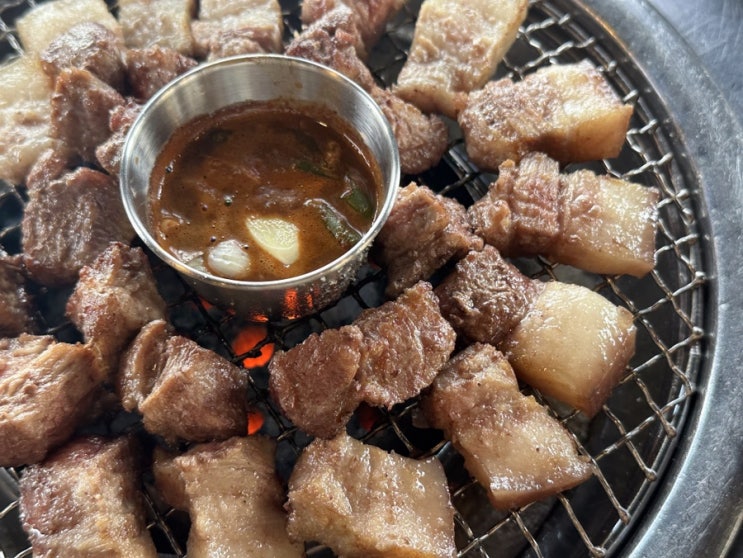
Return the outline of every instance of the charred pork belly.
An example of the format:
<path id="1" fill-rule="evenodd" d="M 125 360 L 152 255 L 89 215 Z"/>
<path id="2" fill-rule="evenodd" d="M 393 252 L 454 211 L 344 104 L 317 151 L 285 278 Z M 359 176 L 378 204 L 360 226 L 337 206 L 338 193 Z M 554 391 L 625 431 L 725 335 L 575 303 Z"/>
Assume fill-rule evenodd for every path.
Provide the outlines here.
<path id="1" fill-rule="evenodd" d="M 555 419 L 532 397 L 521 394 L 514 373 L 505 356 L 492 346 L 478 343 L 470 346 L 449 361 L 421 403 L 430 425 L 442 430 L 465 459 L 465 466 L 486 490 L 493 505 L 500 509 L 516 508 L 573 487 L 587 479 L 592 474 L 589 462 L 578 454 L 574 441 L 562 425 Z"/>
<path id="2" fill-rule="evenodd" d="M 157 485 L 166 501 L 175 507 L 187 510 L 192 521 L 187 544 L 189 558 L 225 557 L 248 558 L 298 558 L 303 556 L 303 545 L 290 542 L 287 533 L 287 515 L 282 507 L 286 494 L 275 473 L 275 442 L 265 437 L 255 436 L 249 438 L 235 437 L 225 441 L 196 445 L 180 456 L 171 457 L 161 452 L 156 455 L 154 470 Z"/>
<path id="3" fill-rule="evenodd" d="M 342 430 L 361 401 L 361 387 L 356 377 L 360 362 L 363 334 L 358 327 L 352 325 L 334 329 L 328 329 L 319 334 L 312 334 L 303 343 L 288 351 L 279 351 L 274 355 L 270 364 L 269 386 L 272 397 L 290 420 L 308 434 L 324 438 L 331 438 Z"/>
<path id="4" fill-rule="evenodd" d="M 171 335 L 170 329 L 163 320 L 156 320 L 142 328 L 121 359 L 119 373 L 116 383 L 123 407 L 128 410 L 137 410 L 142 414 L 145 429 L 172 442 L 182 440 L 200 442 L 225 439 L 235 435 L 244 434 L 247 428 L 247 373 L 223 357 L 184 337 Z"/>
<path id="5" fill-rule="evenodd" d="M 141 49 L 131 49 L 127 51 L 126 57 L 127 74 L 132 96 L 141 101 L 149 99 L 160 89 L 181 74 L 196 66 L 197 62 L 192 58 L 181 54 L 176 50 L 159 46 L 153 46 Z"/>
<path id="6" fill-rule="evenodd" d="M 90 404 L 92 396 L 103 380 L 104 374 L 97 365 L 95 353 L 87 346 L 58 343 L 50 336 L 35 336 L 23 334 L 17 338 L 0 339 L 0 466 L 16 466 L 40 462 L 50 449 L 66 441 L 80 423 Z"/>
<path id="7" fill-rule="evenodd" d="M 429 283 L 419 282 L 395 300 L 365 311 L 349 326 L 311 336 L 302 343 L 285 352 L 277 352 L 269 365 L 271 394 L 282 409 L 297 426 L 312 435 L 329 438 L 342 431 L 350 416 L 361 401 L 389 408 L 414 396 L 431 383 L 454 349 L 455 333 L 440 313 L 437 300 Z"/>
<path id="8" fill-rule="evenodd" d="M 518 166 L 510 160 L 500 166 L 498 180 L 490 186 L 489 192 L 467 211 L 477 234 L 500 251 L 505 256 L 543 255 L 557 262 L 569 264 L 591 272 L 610 274 L 628 274 L 641 277 L 653 269 L 658 190 L 607 176 L 599 176 L 585 169 L 569 174 L 560 174 L 558 164 L 544 154 L 528 154 Z"/>
<path id="9" fill-rule="evenodd" d="M 36 321 L 33 315 L 34 310 L 31 297 L 27 289 L 26 278 L 23 271 L 22 256 L 18 255 L 11 256 L 0 249 L 0 337 L 13 337 L 25 332 L 31 334 L 36 327 Z"/>
<path id="10" fill-rule="evenodd" d="M 493 344 L 506 354 L 519 378 L 537 389 L 582 411 L 589 417 L 595 415 L 620 379 L 635 350 L 635 328 L 632 315 L 627 309 L 616 306 L 600 295 L 585 287 L 557 282 L 542 283 L 522 275 L 514 266 L 503 259 L 495 248 L 487 245 L 481 252 L 472 252 L 457 263 L 456 268 L 437 288 L 442 313 L 462 336 L 470 340 Z"/>
<path id="11" fill-rule="evenodd" d="M 392 298 L 420 280 L 425 280 L 448 261 L 465 256 L 469 251 L 482 249 L 483 241 L 473 233 L 468 221 L 465 208 L 455 200 L 436 194 L 427 187 L 411 183 L 406 187 L 400 189 L 394 206 L 387 221 L 377 237 L 373 248 L 374 256 L 387 270 L 388 282 L 386 294 Z"/>
<path id="12" fill-rule="evenodd" d="M 51 130 L 52 136 L 64 142 L 67 147 L 87 161 L 95 161 L 95 150 L 102 143 L 107 140 L 110 134 L 109 123 L 110 112 L 116 107 L 124 104 L 125 100 L 114 88 L 99 79 L 87 70 L 72 68 L 64 68 L 57 76 L 51 100 Z"/>
<path id="13" fill-rule="evenodd" d="M 404 4 L 406 0 L 303 0 L 301 8 L 301 19 L 303 24 L 307 26 L 315 22 L 340 5 L 344 5 L 352 10 L 355 24 L 359 32 L 359 36 L 361 40 L 357 46 L 357 51 L 360 58 L 365 59 L 368 53 L 378 41 L 384 31 L 388 21 L 393 18 Z"/>
<path id="14" fill-rule="evenodd" d="M 109 116 L 109 127 L 111 134 L 108 139 L 97 147 L 95 153 L 96 159 L 101 167 L 114 176 L 118 176 L 120 168 L 121 159 L 121 155 L 128 131 L 141 110 L 142 105 L 129 97 L 124 105 L 119 105 L 112 110 Z"/>
<path id="15" fill-rule="evenodd" d="M 29 191 L 29 200 L 22 220 L 22 238 L 24 262 L 31 277 L 42 284 L 50 286 L 67 285 L 75 282 L 82 267 L 89 264 L 113 241 L 129 241 L 134 237 L 134 232 L 125 214 L 115 178 L 83 166 L 47 184 L 35 183 L 35 187 Z"/>
<path id="16" fill-rule="evenodd" d="M 24 55 L 0 66 L 0 81 L 4 84 L 0 91 L 0 178 L 19 185 L 41 154 L 61 143 L 51 137 L 51 121 L 49 104 L 51 93 L 51 87 L 37 57 L 30 55 Z"/>
<path id="17" fill-rule="evenodd" d="M 573 162 L 615 157 L 621 150 L 633 110 L 631 106 L 623 104 L 599 72 L 587 60 L 576 64 L 554 65 L 542 68 L 516 83 L 506 78 L 487 83 L 481 90 L 471 92 L 466 107 L 459 115 L 458 120 L 463 131 L 468 154 L 472 162 L 483 169 L 496 170 L 500 164 L 509 159 L 518 162 L 531 151 L 543 152 L 560 162 Z"/>
<path id="18" fill-rule="evenodd" d="M 331 440 L 314 440 L 301 454 L 290 478 L 287 508 L 289 512 L 288 532 L 291 538 L 298 541 L 317 541 L 329 546 L 337 555 L 351 557 L 383 556 L 388 557 L 455 557 L 453 512 L 443 467 L 436 459 L 415 460 L 368 445 L 343 434 Z"/>
<path id="19" fill-rule="evenodd" d="M 448 145 L 448 131 L 444 122 L 437 116 L 424 114 L 415 106 L 402 100 L 391 92 L 377 85 L 372 74 L 359 57 L 356 49 L 360 39 L 353 11 L 342 3 L 329 12 L 309 26 L 288 45 L 286 54 L 311 60 L 332 67 L 358 83 L 377 102 L 392 128 L 398 144 L 402 171 L 407 174 L 421 173 L 439 162 Z"/>
<path id="20" fill-rule="evenodd" d="M 519 27 L 526 17 L 528 6 L 528 0 L 425 0 L 421 6 L 409 55 L 399 75 L 397 85 L 393 90 L 402 98 L 413 103 L 425 112 L 440 112 L 454 119 L 464 107 L 469 92 L 480 88 L 490 79 L 499 63 L 516 38 Z"/>
<path id="21" fill-rule="evenodd" d="M 172 49 L 184 55 L 192 55 L 194 46 L 191 30 L 191 20 L 195 14 L 196 6 L 195 0 L 118 0 L 118 20 L 121 25 L 126 47 L 136 49 L 147 49 L 153 46 L 157 46 Z"/>
<path id="22" fill-rule="evenodd" d="M 41 53 L 55 39 L 80 23 L 89 22 L 95 22 L 108 28 L 121 38 L 122 32 L 119 23 L 109 11 L 104 0 L 53 0 L 48 2 L 40 3 L 20 17 L 16 22 L 17 31 L 22 45 L 25 51 L 31 53 Z"/>
<path id="23" fill-rule="evenodd" d="M 627 309 L 616 306 L 600 295 L 584 287 L 556 282 L 551 282 L 546 285 L 530 310 L 500 346 L 520 379 L 541 391 L 582 411 L 591 418 L 599 411 L 613 389 L 625 374 L 627 365 L 635 351 L 636 328 L 633 323 L 633 316 Z"/>
<path id="24" fill-rule="evenodd" d="M 278 0 L 200 0 L 198 20 L 193 21 L 191 25 L 196 48 L 196 54 L 213 59 L 239 54 L 280 52 L 282 49 L 283 21 Z"/>
<path id="25" fill-rule="evenodd" d="M 165 318 L 166 310 L 165 303 L 158 293 L 156 284 L 146 256 L 142 250 L 119 243 L 111 243 L 91 264 L 80 271 L 80 278 L 66 305 L 66 314 L 82 333 L 86 342 L 95 348 L 107 372 L 111 373 L 117 369 L 121 352 L 145 324 L 153 320 Z"/>
<path id="26" fill-rule="evenodd" d="M 20 482 L 20 507 L 23 526 L 29 536 L 35 557 L 69 557 L 154 558 L 158 555 L 146 527 L 146 513 L 139 480 L 139 470 L 134 443 L 128 438 L 109 440 L 98 437 L 87 437 L 75 440 L 60 449 L 41 464 L 30 467 L 24 472 Z"/>
<path id="27" fill-rule="evenodd" d="M 43 51 L 40 55 L 42 66 L 45 72 L 54 80 L 64 68 L 77 68 L 89 71 L 99 79 L 121 92 L 124 85 L 124 66 L 123 62 L 124 46 L 122 38 L 108 28 L 100 24 L 92 22 L 83 22 L 72 27 L 67 31 L 53 40 Z"/>

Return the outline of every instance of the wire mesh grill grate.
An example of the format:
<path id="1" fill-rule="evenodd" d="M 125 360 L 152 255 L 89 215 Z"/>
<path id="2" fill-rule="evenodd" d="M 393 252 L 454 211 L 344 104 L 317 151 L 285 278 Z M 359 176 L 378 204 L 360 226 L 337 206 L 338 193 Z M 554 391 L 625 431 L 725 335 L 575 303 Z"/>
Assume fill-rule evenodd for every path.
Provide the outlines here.
<path id="1" fill-rule="evenodd" d="M 702 265 L 696 185 L 684 167 L 685 153 L 673 120 L 650 84 L 615 37 L 582 8 L 568 0 L 532 0 L 527 20 L 495 77 L 520 78 L 544 65 L 590 59 L 604 74 L 614 89 L 635 111 L 621 156 L 580 166 L 658 188 L 661 192 L 655 270 L 642 280 L 591 275 L 538 259 L 515 262 L 529 276 L 583 284 L 631 310 L 638 328 L 637 353 L 619 386 L 601 411 L 590 423 L 580 414 L 535 394 L 570 431 L 581 449 L 595 464 L 597 473 L 590 481 L 558 497 L 510 512 L 493 511 L 482 488 L 464 470 L 462 459 L 437 433 L 420 426 L 416 400 L 389 410 L 361 408 L 348 427 L 352 434 L 374 444 L 413 457 L 437 456 L 446 467 L 453 499 L 459 555 L 470 557 L 518 556 L 555 557 L 614 555 L 633 526 L 640 521 L 651 493 L 663 480 L 663 474 L 694 398 L 705 336 L 704 293 L 708 275 Z M 289 348 L 313 332 L 348 323 L 363 309 L 383 303 L 384 272 L 369 265 L 363 268 L 357 281 L 337 305 L 297 322 L 257 326 L 203 302 L 168 268 L 152 260 L 162 293 L 168 303 L 174 328 L 238 364 L 249 363 L 270 346 Z M 494 177 L 469 164 L 459 130 L 452 123 L 450 148 L 438 167 L 412 178 L 468 205 L 484 193 Z M 268 397 L 266 367 L 251 368 L 250 399 L 265 418 L 263 432 L 279 439 L 278 473 L 286 479 L 297 456 L 310 439 L 281 416 Z M 378 82 L 391 85 L 405 60 L 421 1 L 410 0 L 391 24 L 368 62 Z M 21 470 L 0 470 L 0 556 L 31 556 L 19 524 L 16 486 Z M 145 482 L 153 537 L 162 555 L 184 556 L 188 522 L 182 513 L 162 506 L 146 475 Z M 24 187 L 0 184 L 0 243 L 11 254 L 21 250 L 20 226 L 25 196 Z M 64 341 L 78 340 L 78 334 L 62 315 L 66 293 L 41 288 L 35 295 L 45 303 L 39 317 L 46 330 Z M 16 0 L 0 4 L 0 58 L 10 58 L 20 52 L 12 22 L 35 2 Z M 282 1 L 287 41 L 300 30 L 298 1 Z M 98 427 L 110 433 L 142 428 L 138 423 L 121 424 L 116 418 Z M 242 333 L 262 326 L 248 348 L 235 344 Z M 333 556 L 326 548 L 307 547 L 308 557 Z"/>

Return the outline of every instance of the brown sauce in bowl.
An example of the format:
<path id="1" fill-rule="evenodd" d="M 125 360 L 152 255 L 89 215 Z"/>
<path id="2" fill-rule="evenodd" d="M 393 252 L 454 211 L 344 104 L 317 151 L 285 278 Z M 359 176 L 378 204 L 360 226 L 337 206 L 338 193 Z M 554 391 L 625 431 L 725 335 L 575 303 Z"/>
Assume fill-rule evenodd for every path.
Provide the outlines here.
<path id="1" fill-rule="evenodd" d="M 240 104 L 194 120 L 176 130 L 156 160 L 150 183 L 150 216 L 152 229 L 160 245 L 187 265 L 230 279 L 260 281 L 288 278 L 307 273 L 335 260 L 353 246 L 370 227 L 376 212 L 380 193 L 381 171 L 356 131 L 331 111 L 310 103 L 272 101 Z"/>

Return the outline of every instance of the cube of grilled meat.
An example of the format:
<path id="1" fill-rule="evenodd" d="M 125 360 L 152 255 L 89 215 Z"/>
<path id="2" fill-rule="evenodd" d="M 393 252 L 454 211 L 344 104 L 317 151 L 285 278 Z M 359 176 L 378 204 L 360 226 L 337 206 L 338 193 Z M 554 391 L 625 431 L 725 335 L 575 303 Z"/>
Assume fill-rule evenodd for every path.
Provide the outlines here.
<path id="1" fill-rule="evenodd" d="M 541 283 L 530 279 L 522 274 L 515 266 L 503 259 L 496 249 L 486 244 L 482 251 L 470 253 L 457 263 L 455 270 L 446 277 L 436 289 L 442 314 L 452 325 L 457 332 L 470 341 L 478 341 L 498 345 L 524 317 L 543 287 Z"/>
<path id="2" fill-rule="evenodd" d="M 22 334 L 17 338 L 0 339 L 0 466 L 16 466 L 40 462 L 50 450 L 67 440 L 79 424 L 91 403 L 91 398 L 104 379 L 103 371 L 98 367 L 94 352 L 87 346 L 58 343 L 50 336 L 35 336 Z"/>
<path id="3" fill-rule="evenodd" d="M 42 153 L 60 143 L 51 137 L 51 121 L 49 103 L 51 92 L 51 87 L 37 57 L 29 55 L 24 55 L 10 62 L 0 65 L 0 82 L 4 84 L 0 91 L 0 179 L 19 184 L 23 181 L 27 173 Z"/>
<path id="4" fill-rule="evenodd" d="M 434 382 L 421 404 L 431 426 L 444 430 L 446 436 L 464 457 L 466 468 L 486 490 L 494 507 L 501 509 L 515 508 L 573 487 L 590 477 L 592 471 L 588 460 L 578 454 L 575 443 L 565 428 L 532 397 L 521 394 L 513 370 L 504 356 L 491 345 L 473 344 L 451 359 Z"/>
<path id="5" fill-rule="evenodd" d="M 32 53 L 40 53 L 55 39 L 77 25 L 84 22 L 93 22 L 103 25 L 121 37 L 122 33 L 120 25 L 114 16 L 110 13 L 104 0 L 55 0 L 51 2 L 41 3 L 24 13 L 16 22 L 17 31 L 24 51 Z"/>
<path id="6" fill-rule="evenodd" d="M 24 263 L 33 279 L 44 285 L 55 286 L 74 283 L 81 268 L 89 264 L 113 241 L 130 241 L 134 236 L 134 232 L 126 216 L 117 187 L 117 182 L 113 177 L 85 167 L 81 167 L 31 191 L 22 222 L 22 238 Z"/>
<path id="7" fill-rule="evenodd" d="M 587 60 L 576 64 L 554 65 L 543 68 L 514 83 L 508 78 L 490 82 L 481 89 L 470 93 L 466 108 L 459 114 L 458 121 L 463 131 L 468 154 L 471 161 L 483 169 L 496 170 L 500 164 L 509 159 L 518 162 L 529 152 L 540 151 L 561 162 L 573 162 L 615 157 L 620 153 L 634 108 L 623 104 L 601 74 Z"/>
<path id="8" fill-rule="evenodd" d="M 146 528 L 146 514 L 139 478 L 139 470 L 134 443 L 128 438 L 109 440 L 98 437 L 88 437 L 75 440 L 60 449 L 41 464 L 30 467 L 25 471 L 20 482 L 20 508 L 23 525 L 30 539 L 34 556 L 50 558 L 60 556 L 76 557 L 155 558 L 157 554 L 154 544 Z"/>
<path id="9" fill-rule="evenodd" d="M 95 348 L 107 373 L 117 370 L 121 352 L 145 324 L 153 320 L 165 318 L 166 310 L 165 302 L 160 296 L 146 256 L 141 249 L 127 246 L 121 243 L 111 243 L 92 263 L 81 270 L 79 280 L 67 303 L 66 314 L 82 333 L 86 342 Z"/>
<path id="10" fill-rule="evenodd" d="M 101 80 L 117 90 L 121 91 L 124 85 L 124 66 L 123 62 L 124 46 L 122 38 L 108 28 L 100 24 L 92 22 L 82 22 L 72 27 L 67 31 L 53 40 L 43 51 L 40 55 L 41 63 L 45 72 L 54 80 L 64 68 L 77 68 L 87 70 Z"/>
<path id="11" fill-rule="evenodd" d="M 423 114 L 417 107 L 398 98 L 391 92 L 378 86 L 369 70 L 358 56 L 356 48 L 361 39 L 357 28 L 353 11 L 342 3 L 308 27 L 287 46 L 286 54 L 312 60 L 331 67 L 355 81 L 370 94 L 380 107 L 391 126 L 398 144 L 402 171 L 407 174 L 421 173 L 439 162 L 448 145 L 448 131 L 444 122 L 437 116 Z"/>
<path id="12" fill-rule="evenodd" d="M 153 46 L 157 46 L 175 50 L 183 55 L 191 55 L 193 51 L 193 39 L 190 25 L 196 9 L 195 0 L 118 0 L 118 20 L 121 25 L 127 48 L 140 49 L 146 49 Z"/>
<path id="13" fill-rule="evenodd" d="M 364 310 L 354 323 L 361 331 L 363 335 L 360 364 L 357 377 L 361 386 L 363 400 L 370 404 L 389 408 L 414 396 L 431 383 L 454 349 L 456 333 L 440 313 L 437 297 L 429 283 L 421 281 L 403 292 L 399 297 L 376 308 Z"/>
<path id="14" fill-rule="evenodd" d="M 281 52 L 282 48 L 283 22 L 279 0 L 200 0 L 198 20 L 194 20 L 191 25 L 197 55 L 213 59 L 240 54 Z"/>
<path id="15" fill-rule="evenodd" d="M 372 255 L 387 269 L 388 284 L 386 290 L 387 295 L 393 297 L 420 280 L 428 279 L 433 273 L 450 260 L 463 257 L 471 250 L 481 250 L 484 241 L 473 233 L 464 207 L 451 198 L 436 194 L 427 187 L 412 183 L 398 191 L 397 198 L 387 221 L 375 240 Z"/>
<path id="16" fill-rule="evenodd" d="M 315 439 L 301 454 L 290 478 L 287 508 L 289 512 L 288 532 L 291 538 L 298 541 L 317 541 L 329 546 L 337 555 L 351 557 L 381 556 L 390 557 L 455 557 L 453 512 L 443 467 L 436 459 L 421 461 L 399 455 L 368 445 L 343 434 L 330 441 Z"/>
<path id="17" fill-rule="evenodd" d="M 340 5 L 344 5 L 352 10 L 355 24 L 359 32 L 360 42 L 356 49 L 360 59 L 366 59 L 368 53 L 375 45 L 383 33 L 387 24 L 404 5 L 405 0 L 303 0 L 301 8 L 301 19 L 304 26 L 308 26 L 315 22 Z"/>
<path id="18" fill-rule="evenodd" d="M 247 373 L 223 357 L 185 337 L 173 336 L 168 339 L 165 346 L 165 363 L 157 375 L 151 390 L 138 407 L 143 416 L 144 427 L 150 432 L 161 436 L 171 442 L 182 440 L 200 442 L 224 439 L 247 432 Z"/>
<path id="19" fill-rule="evenodd" d="M 501 165 L 498 180 L 490 186 L 488 193 L 469 208 L 468 214 L 476 232 L 504 255 L 513 257 L 543 255 L 557 262 L 569 264 L 591 272 L 610 274 L 628 274 L 641 277 L 653 268 L 657 214 L 658 190 L 607 176 L 598 176 L 587 169 L 568 174 L 559 174 L 559 163 L 540 153 L 526 155 L 518 166 L 510 160 Z"/>
<path id="20" fill-rule="evenodd" d="M 363 335 L 358 327 L 351 325 L 335 329 L 328 329 L 319 334 L 312 334 L 301 344 L 288 351 L 279 351 L 274 354 L 269 365 L 270 376 L 269 385 L 272 397 L 290 420 L 308 434 L 329 439 L 342 430 L 361 401 L 361 387 L 356 378 L 360 360 Z"/>
<path id="21" fill-rule="evenodd" d="M 0 337 L 13 337 L 25 332 L 32 333 L 36 328 L 32 298 L 27 288 L 25 276 L 23 272 L 22 256 L 18 255 L 11 256 L 0 249 Z"/>
<path id="22" fill-rule="evenodd" d="M 421 6 L 409 55 L 399 75 L 394 92 L 404 99 L 413 103 L 425 112 L 439 112 L 453 118 L 465 107 L 468 92 L 481 88 L 491 77 L 500 62 L 516 38 L 519 27 L 526 17 L 529 0 L 425 0 Z"/>
<path id="23" fill-rule="evenodd" d="M 156 455 L 154 470 L 157 485 L 166 501 L 174 506 L 187 510 L 192 521 L 187 544 L 189 558 L 223 557 L 278 558 L 298 558 L 303 556 L 303 545 L 289 541 L 286 528 L 287 515 L 282 507 L 286 494 L 276 475 L 275 464 L 276 443 L 272 440 L 258 435 L 249 438 L 235 437 L 225 441 L 195 445 L 182 455 L 170 458 L 162 453 Z"/>
<path id="24" fill-rule="evenodd" d="M 178 76 L 197 65 L 196 60 L 181 54 L 176 50 L 159 46 L 152 46 L 141 49 L 131 49 L 126 52 L 126 59 L 127 73 L 132 94 L 136 98 L 141 101 L 146 100 L 153 96 L 156 92 Z"/>
<path id="25" fill-rule="evenodd" d="M 590 418 L 599 411 L 613 389 L 625 374 L 627 365 L 635 351 L 636 328 L 633 323 L 633 316 L 627 309 L 615 306 L 599 294 L 584 287 L 556 282 L 551 282 L 546 285 L 530 310 L 500 346 L 519 378 L 544 393 L 583 411 Z"/>
<path id="26" fill-rule="evenodd" d="M 86 70 L 74 68 L 65 68 L 57 76 L 51 100 L 51 108 L 52 136 L 64 142 L 70 150 L 76 153 L 86 161 L 95 161 L 95 149 L 109 137 L 109 115 L 114 108 L 125 103 L 124 98 L 113 88 Z"/>
<path id="27" fill-rule="evenodd" d="M 96 159 L 101 167 L 114 176 L 118 176 L 120 169 L 121 155 L 128 131 L 141 110 L 142 105 L 129 97 L 125 104 L 115 107 L 111 112 L 109 116 L 109 127 L 111 134 L 108 139 L 97 147 L 95 151 Z"/>

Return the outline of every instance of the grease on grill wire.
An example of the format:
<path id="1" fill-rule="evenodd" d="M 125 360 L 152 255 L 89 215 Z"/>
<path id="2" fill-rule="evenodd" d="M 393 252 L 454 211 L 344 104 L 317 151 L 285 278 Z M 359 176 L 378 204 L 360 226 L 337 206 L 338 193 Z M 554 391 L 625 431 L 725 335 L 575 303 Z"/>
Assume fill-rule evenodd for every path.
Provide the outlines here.
<path id="1" fill-rule="evenodd" d="M 159 243 L 186 264 L 231 279 L 263 281 L 297 276 L 319 268 L 339 257 L 356 243 L 369 228 L 376 210 L 381 172 L 356 132 L 338 117 L 314 104 L 278 101 L 241 104 L 193 121 L 176 130 L 158 157 L 153 170 L 150 189 L 151 219 Z"/>

